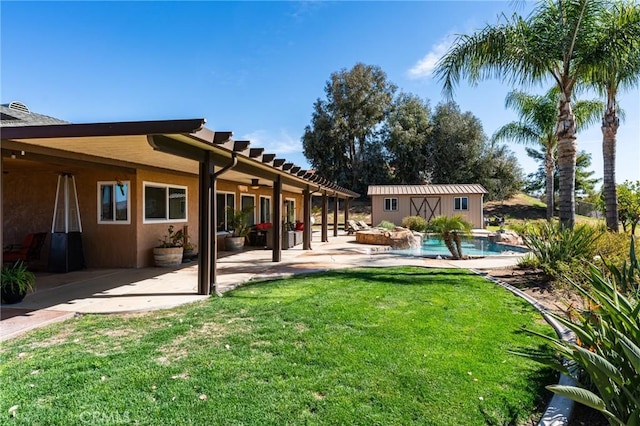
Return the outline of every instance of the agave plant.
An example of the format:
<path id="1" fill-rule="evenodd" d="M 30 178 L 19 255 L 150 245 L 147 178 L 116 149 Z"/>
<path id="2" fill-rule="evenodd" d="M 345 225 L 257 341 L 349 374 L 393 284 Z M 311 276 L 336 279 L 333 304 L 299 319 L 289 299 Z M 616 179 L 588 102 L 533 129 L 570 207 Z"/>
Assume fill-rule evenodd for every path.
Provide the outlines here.
<path id="1" fill-rule="evenodd" d="M 463 257 L 461 241 L 462 237 L 470 235 L 472 227 L 472 224 L 463 219 L 462 215 L 457 215 L 451 217 L 442 215 L 435 218 L 427 224 L 427 230 L 435 235 L 439 240 L 443 241 L 448 249 L 451 253 L 453 259 L 462 259 Z"/>
<path id="2" fill-rule="evenodd" d="M 546 386 L 551 391 L 602 412 L 611 425 L 640 425 L 640 301 L 639 297 L 640 271 L 632 236 L 629 263 L 625 263 L 620 269 L 608 263 L 601 269 L 592 265 L 588 276 L 589 290 L 572 281 L 573 286 L 585 297 L 588 306 L 585 310 L 571 309 L 569 319 L 555 314 L 549 314 L 575 334 L 574 341 L 566 341 L 531 332 L 551 342 L 558 351 L 560 358 L 543 358 L 534 353 L 523 354 L 546 364 L 567 375 L 573 375 L 579 379 L 578 386 L 554 385 Z"/>
<path id="3" fill-rule="evenodd" d="M 572 229 L 563 227 L 556 222 L 543 222 L 532 228 L 522 236 L 525 244 L 531 251 L 531 256 L 535 257 L 545 272 L 551 275 L 558 270 L 558 264 L 562 262 L 568 264 L 574 261 L 592 259 L 595 252 L 595 243 L 602 234 L 599 230 L 587 225 L 579 225 Z"/>

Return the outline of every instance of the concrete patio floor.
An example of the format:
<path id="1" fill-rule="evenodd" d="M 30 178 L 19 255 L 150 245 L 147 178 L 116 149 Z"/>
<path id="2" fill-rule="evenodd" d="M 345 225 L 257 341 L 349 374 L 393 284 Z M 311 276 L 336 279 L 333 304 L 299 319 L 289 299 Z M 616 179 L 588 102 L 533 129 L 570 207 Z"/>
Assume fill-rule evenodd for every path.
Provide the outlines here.
<path id="1" fill-rule="evenodd" d="M 32 329 L 72 317 L 77 314 L 107 314 L 154 310 L 168 308 L 209 298 L 197 293 L 197 265 L 195 261 L 174 269 L 157 268 L 85 270 L 61 274 L 38 273 L 36 291 L 28 295 L 21 303 L 1 306 L 0 341 L 14 337 Z M 355 243 L 355 236 L 341 235 L 329 238 L 329 242 L 321 243 L 319 233 L 314 232 L 311 251 L 302 250 L 301 245 L 282 252 L 282 261 L 278 263 L 271 262 L 272 250 L 251 249 L 236 254 L 222 253 L 223 257 L 217 259 L 218 267 L 217 283 L 219 292 L 223 293 L 250 281 L 273 279 L 299 274 L 354 267 L 416 266 L 446 268 L 462 268 L 479 270 L 514 266 L 521 255 L 487 257 L 479 259 L 453 261 L 414 257 L 405 257 L 379 251 L 381 247 Z"/>

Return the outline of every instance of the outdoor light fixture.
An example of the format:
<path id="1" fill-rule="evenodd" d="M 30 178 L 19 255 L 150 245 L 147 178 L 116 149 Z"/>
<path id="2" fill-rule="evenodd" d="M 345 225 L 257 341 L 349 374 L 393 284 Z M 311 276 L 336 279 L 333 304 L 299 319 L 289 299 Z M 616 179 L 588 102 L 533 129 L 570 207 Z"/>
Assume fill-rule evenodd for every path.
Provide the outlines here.
<path id="1" fill-rule="evenodd" d="M 259 189 L 260 187 L 259 183 L 259 179 L 251 179 L 251 189 Z"/>

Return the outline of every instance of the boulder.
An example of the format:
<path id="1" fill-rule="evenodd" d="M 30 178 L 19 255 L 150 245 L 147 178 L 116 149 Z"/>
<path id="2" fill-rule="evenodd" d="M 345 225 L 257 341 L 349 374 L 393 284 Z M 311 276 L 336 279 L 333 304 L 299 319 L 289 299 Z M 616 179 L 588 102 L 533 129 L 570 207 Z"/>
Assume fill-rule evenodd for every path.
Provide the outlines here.
<path id="1" fill-rule="evenodd" d="M 522 238 L 516 232 L 509 230 L 501 230 L 489 236 L 489 241 L 496 243 L 501 243 L 513 245 L 524 245 Z"/>
<path id="2" fill-rule="evenodd" d="M 404 228 L 397 229 L 392 232 L 390 239 L 390 246 L 394 249 L 405 249 L 416 248 L 420 247 L 421 243 L 421 237 L 416 237 L 412 231 L 408 229 Z"/>
<path id="3" fill-rule="evenodd" d="M 384 229 L 375 229 L 360 231 L 356 231 L 356 242 L 364 244 L 381 245 L 388 245 L 395 249 L 405 249 L 421 247 L 422 241 L 422 235 L 405 228 L 397 227 L 392 231 Z"/>

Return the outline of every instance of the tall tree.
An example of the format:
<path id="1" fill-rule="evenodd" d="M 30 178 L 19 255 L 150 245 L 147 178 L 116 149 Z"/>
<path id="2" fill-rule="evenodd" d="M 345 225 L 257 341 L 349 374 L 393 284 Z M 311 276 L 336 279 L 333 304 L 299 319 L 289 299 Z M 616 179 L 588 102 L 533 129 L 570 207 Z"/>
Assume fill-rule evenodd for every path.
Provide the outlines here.
<path id="1" fill-rule="evenodd" d="M 617 1 L 603 15 L 602 29 L 600 33 L 603 40 L 602 59 L 602 64 L 589 70 L 588 77 L 593 86 L 606 98 L 606 110 L 602 118 L 603 150 L 603 188 L 605 200 L 605 216 L 608 229 L 618 232 L 618 212 L 615 176 L 616 142 L 619 120 L 616 100 L 619 91 L 636 86 L 640 80 L 640 5 L 634 2 L 626 1 Z"/>
<path id="2" fill-rule="evenodd" d="M 556 172 L 557 138 L 555 128 L 557 120 L 557 107 L 559 100 L 558 89 L 550 89 L 545 95 L 535 95 L 516 90 L 509 92 L 505 101 L 505 108 L 511 108 L 519 114 L 519 121 L 506 124 L 497 130 L 491 138 L 495 141 L 509 140 L 524 144 L 540 146 L 545 155 L 543 165 L 546 177 L 545 189 L 547 209 L 547 220 L 552 219 L 554 212 L 554 201 L 555 189 L 554 176 Z M 583 128 L 595 122 L 604 108 L 601 102 L 595 101 L 577 101 L 575 105 L 576 127 L 578 131 Z"/>
<path id="3" fill-rule="evenodd" d="M 304 153 L 314 168 L 326 173 L 326 177 L 357 191 L 363 191 L 365 184 L 362 180 L 366 150 L 370 143 L 374 143 L 383 121 L 389 112 L 396 86 L 387 81 L 386 75 L 380 67 L 358 63 L 350 70 L 344 69 L 332 74 L 325 87 L 326 101 L 319 100 L 315 103 L 311 126 L 307 126 L 302 138 Z M 340 160 L 335 165 L 326 164 L 336 160 Z"/>
<path id="4" fill-rule="evenodd" d="M 475 183 L 476 176 L 474 172 L 482 155 L 486 140 L 480 120 L 469 112 L 462 113 L 455 102 L 445 102 L 437 105 L 432 118 L 433 127 L 427 148 L 428 156 L 427 160 L 431 183 L 437 184 L 460 183 Z"/>
<path id="5" fill-rule="evenodd" d="M 474 170 L 477 176 L 476 181 L 483 185 L 488 192 L 486 200 L 504 200 L 509 198 L 522 190 L 523 180 L 523 173 L 517 159 L 514 154 L 503 145 L 488 145 L 477 166 Z"/>
<path id="6" fill-rule="evenodd" d="M 489 144 L 485 135 L 480 121 L 470 112 L 462 113 L 455 101 L 437 104 L 432 119 L 432 129 L 427 146 L 427 174 L 430 178 L 430 183 L 441 184 L 454 184 L 481 183 L 489 192 L 486 199 L 504 199 L 521 189 L 522 173 L 515 157 L 506 148 Z"/>
<path id="7" fill-rule="evenodd" d="M 595 186 L 600 179 L 591 177 L 596 173 L 590 169 L 592 163 L 591 154 L 585 151 L 579 151 L 577 155 L 575 179 L 575 187 L 576 193 L 583 196 L 595 193 Z M 526 152 L 528 156 L 541 163 L 537 171 L 528 175 L 525 190 L 531 192 L 546 191 L 546 182 L 547 176 L 545 162 L 547 155 L 545 151 L 547 147 L 542 147 L 540 151 L 530 148 L 526 148 Z M 558 196 L 559 171 L 556 165 L 552 174 L 552 178 L 554 183 L 554 197 Z"/>
<path id="8" fill-rule="evenodd" d="M 430 115 L 430 109 L 428 103 L 422 100 L 417 96 L 411 94 L 401 93 L 394 102 L 393 107 L 383 129 L 383 138 L 389 160 L 389 164 L 393 170 L 392 179 L 397 184 L 419 184 L 425 182 L 427 178 L 426 174 L 427 164 L 426 148 L 431 130 Z"/>
<path id="9" fill-rule="evenodd" d="M 572 229 L 575 223 L 575 165 L 577 153 L 576 121 L 572 108 L 572 99 L 575 87 L 584 79 L 587 70 L 597 67 L 603 60 L 601 53 L 607 44 L 600 35 L 602 16 L 611 3 L 605 0 L 541 0 L 530 16 L 526 19 L 516 15 L 494 25 L 488 25 L 471 35 L 459 35 L 453 45 L 437 64 L 436 75 L 444 84 L 444 92 L 450 96 L 461 78 L 466 77 L 472 84 L 496 76 L 509 83 L 530 84 L 552 79 L 560 92 L 556 130 L 558 141 L 558 164 L 560 172 L 560 194 L 559 213 L 561 224 Z M 615 36 L 619 41 L 623 35 L 616 32 Z"/>

